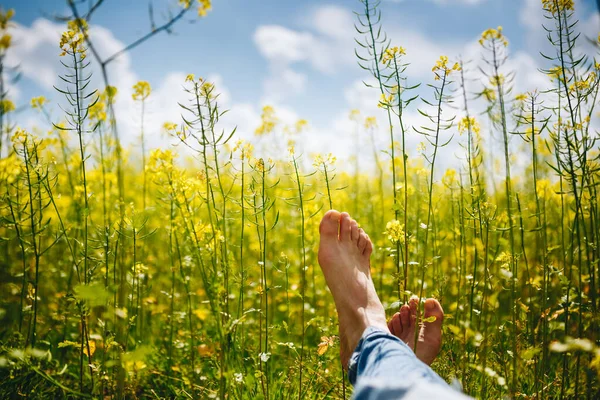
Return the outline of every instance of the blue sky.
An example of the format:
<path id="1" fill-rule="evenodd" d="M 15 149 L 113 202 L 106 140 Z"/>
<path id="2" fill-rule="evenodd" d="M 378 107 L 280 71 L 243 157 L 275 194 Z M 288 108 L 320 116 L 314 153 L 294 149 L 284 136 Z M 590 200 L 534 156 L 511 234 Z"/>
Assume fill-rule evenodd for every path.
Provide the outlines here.
<path id="1" fill-rule="evenodd" d="M 130 86 L 138 80 L 148 80 L 154 89 L 148 120 L 155 145 L 163 144 L 159 132 L 162 121 L 179 119 L 176 102 L 181 100 L 181 86 L 186 73 L 212 78 L 223 93 L 224 106 L 232 110 L 226 126 L 238 126 L 242 137 L 251 138 L 263 104 L 274 104 L 282 123 L 290 123 L 299 118 L 306 118 L 312 127 L 305 140 L 309 151 L 345 151 L 338 140 L 352 128 L 346 117 L 350 109 L 359 107 L 364 115 L 377 114 L 377 93 L 364 88 L 360 82 L 369 76 L 358 67 L 353 54 L 354 44 L 353 12 L 361 9 L 359 0 L 318 1 L 310 0 L 216 0 L 207 17 L 198 19 L 193 12 L 175 26 L 173 35 L 159 34 L 114 63 L 110 80 L 119 86 L 123 125 L 133 142 L 136 129 L 135 106 L 129 100 Z M 510 41 L 511 60 L 510 67 L 519 71 L 518 89 L 528 90 L 544 83 L 537 71 L 544 64 L 537 51 L 545 45 L 540 0 L 382 0 L 383 27 L 392 39 L 392 44 L 407 47 L 410 81 L 426 83 L 432 79 L 431 66 L 442 53 L 454 59 L 459 54 L 478 63 L 480 56 L 476 40 L 484 29 L 501 25 Z M 22 78 L 12 89 L 12 96 L 18 104 L 26 104 L 31 97 L 42 94 L 60 103 L 60 98 L 51 86 L 59 82 L 50 78 L 59 73 L 57 36 L 64 28 L 51 17 L 68 13 L 65 0 L 4 0 L 3 7 L 16 9 L 15 52 L 9 60 L 21 66 Z M 91 22 L 91 34 L 106 55 L 144 34 L 149 30 L 148 1 L 126 1 L 106 0 Z M 583 32 L 594 36 L 600 29 L 600 22 L 593 0 L 580 0 L 575 3 Z M 163 21 L 166 10 L 177 10 L 177 1 L 152 0 L 156 22 Z M 34 113 L 26 111 L 19 116 L 26 126 L 42 124 Z M 415 126 L 419 123 L 414 109 L 408 117 Z M 56 106 L 53 110 L 58 120 L 60 109 Z"/>

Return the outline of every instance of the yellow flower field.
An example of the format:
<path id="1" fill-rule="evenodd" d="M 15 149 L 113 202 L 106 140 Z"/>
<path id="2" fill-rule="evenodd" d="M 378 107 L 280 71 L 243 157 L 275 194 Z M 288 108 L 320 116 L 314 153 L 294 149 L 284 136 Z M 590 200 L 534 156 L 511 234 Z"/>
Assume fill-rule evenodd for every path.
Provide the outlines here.
<path id="1" fill-rule="evenodd" d="M 94 52 L 84 14 L 69 20 L 56 50 L 64 64 L 60 85 L 62 115 L 51 117 L 45 97 L 34 97 L 28 106 L 48 122 L 41 132 L 22 130 L 15 105 L 2 82 L 0 116 L 0 398 L 164 398 L 299 399 L 350 398 L 352 389 L 340 365 L 336 309 L 317 262 L 320 217 L 330 208 L 350 212 L 373 241 L 372 277 L 389 317 L 413 295 L 438 298 L 445 310 L 443 351 L 431 367 L 444 378 L 462 386 L 465 393 L 482 399 L 595 398 L 600 395 L 600 219 L 598 197 L 600 158 L 597 110 L 600 72 L 595 53 L 581 58 L 574 49 L 587 38 L 578 35 L 573 1 L 541 0 L 553 53 L 546 54 L 545 86 L 536 92 L 514 93 L 508 32 L 499 27 L 482 32 L 479 42 L 486 68 L 479 72 L 455 54 L 442 55 L 429 72 L 433 83 L 419 96 L 415 85 L 407 83 L 407 49 L 386 40 L 374 1 L 354 2 L 358 63 L 373 80 L 384 120 L 355 110 L 349 117 L 358 135 L 374 146 L 359 149 L 373 159 L 345 162 L 336 154 L 308 154 L 301 151 L 307 119 L 288 126 L 279 121 L 277 107 L 264 106 L 255 134 L 261 140 L 254 144 L 221 127 L 222 108 L 218 84 L 191 73 L 179 84 L 187 96 L 179 121 L 163 121 L 162 130 L 180 146 L 149 150 L 145 138 L 146 101 L 153 96 L 151 84 L 142 80 L 133 87 L 133 99 L 139 108 L 139 146 L 123 147 L 114 107 L 122 89 L 109 84 L 91 88 L 88 65 L 102 62 Z M 0 66 L 16 43 L 11 41 L 12 9 L 0 14 Z M 191 11 L 197 18 L 209 18 L 218 2 L 178 0 L 179 12 Z M 422 125 L 410 129 L 404 118 L 406 109 L 418 109 Z M 276 139 L 281 148 L 278 158 L 269 158 L 264 147 Z M 485 76 L 475 93 L 467 81 L 478 72 Z M 407 135 L 420 136 L 417 151 L 408 150 Z M 460 142 L 461 155 L 446 152 L 449 141 Z M 440 159 L 456 158 L 456 168 L 442 169 Z M 493 134 L 503 146 L 486 148 L 486 138 Z M 387 138 L 386 148 L 376 147 L 375 134 Z M 474 113 L 473 102 L 485 103 L 485 113 Z M 600 36 L 593 47 L 600 50 Z"/>

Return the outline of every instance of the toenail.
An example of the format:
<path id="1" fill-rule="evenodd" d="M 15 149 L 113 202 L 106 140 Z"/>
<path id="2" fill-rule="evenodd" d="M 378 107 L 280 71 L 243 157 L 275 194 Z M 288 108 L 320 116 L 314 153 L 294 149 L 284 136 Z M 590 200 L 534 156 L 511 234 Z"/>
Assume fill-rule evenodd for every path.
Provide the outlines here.
<path id="1" fill-rule="evenodd" d="M 429 299 L 429 300 L 425 302 L 425 308 L 429 310 L 434 310 L 436 308 L 435 301 L 433 299 Z"/>

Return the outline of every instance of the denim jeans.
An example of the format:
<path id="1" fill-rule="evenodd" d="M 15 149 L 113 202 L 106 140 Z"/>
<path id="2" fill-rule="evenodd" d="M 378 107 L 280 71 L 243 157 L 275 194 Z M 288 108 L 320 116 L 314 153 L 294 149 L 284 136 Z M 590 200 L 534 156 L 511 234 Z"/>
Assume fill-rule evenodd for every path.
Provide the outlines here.
<path id="1" fill-rule="evenodd" d="M 439 399 L 462 400 L 470 398 L 451 387 L 428 366 L 419 360 L 411 349 L 401 340 L 387 332 L 374 327 L 368 327 L 364 333 L 349 361 L 348 376 L 354 388 L 353 398 L 357 400 L 392 399 Z"/>

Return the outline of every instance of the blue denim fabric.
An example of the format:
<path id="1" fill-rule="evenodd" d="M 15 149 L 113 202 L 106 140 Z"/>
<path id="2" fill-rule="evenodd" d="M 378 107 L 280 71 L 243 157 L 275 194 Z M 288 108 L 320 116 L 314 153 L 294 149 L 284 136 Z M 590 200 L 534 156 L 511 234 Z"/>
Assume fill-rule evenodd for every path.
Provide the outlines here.
<path id="1" fill-rule="evenodd" d="M 353 398 L 357 400 L 392 399 L 449 399 L 463 400 L 469 398 L 452 388 L 428 366 L 419 360 L 411 349 L 402 341 L 389 333 L 374 327 L 369 327 L 364 332 L 361 339 L 349 361 L 348 378 L 355 388 Z"/>

